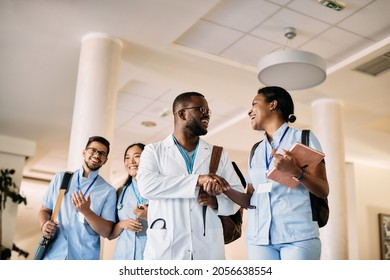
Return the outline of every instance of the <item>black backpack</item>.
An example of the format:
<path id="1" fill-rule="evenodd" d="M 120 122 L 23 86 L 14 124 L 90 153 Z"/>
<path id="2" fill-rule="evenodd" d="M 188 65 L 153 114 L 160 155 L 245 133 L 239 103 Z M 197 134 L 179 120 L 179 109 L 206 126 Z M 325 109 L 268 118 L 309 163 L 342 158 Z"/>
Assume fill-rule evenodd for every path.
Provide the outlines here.
<path id="1" fill-rule="evenodd" d="M 325 226 L 327 224 L 329 217 L 329 210 L 328 199 L 326 198 L 321 198 L 315 195 L 310 192 L 310 197 L 312 213 L 312 219 L 313 221 L 317 221 L 320 228 Z M 301 143 L 308 146 L 309 144 L 309 138 L 310 130 L 302 130 L 302 134 Z M 252 149 L 251 149 L 249 161 L 249 165 L 251 168 L 251 162 L 255 151 L 257 147 L 263 140 L 261 140 L 253 145 Z"/>

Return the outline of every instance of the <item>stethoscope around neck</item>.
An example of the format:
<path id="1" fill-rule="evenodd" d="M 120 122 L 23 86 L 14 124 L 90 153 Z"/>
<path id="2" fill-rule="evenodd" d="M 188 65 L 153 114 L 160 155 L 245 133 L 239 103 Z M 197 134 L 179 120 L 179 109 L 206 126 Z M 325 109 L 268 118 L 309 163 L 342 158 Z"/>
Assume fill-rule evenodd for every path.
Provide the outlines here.
<path id="1" fill-rule="evenodd" d="M 125 193 L 129 185 L 130 184 L 126 185 L 120 195 L 120 200 L 117 205 L 117 209 L 120 210 L 123 208 L 123 201 Z"/>
<path id="2" fill-rule="evenodd" d="M 117 209 L 120 210 L 123 208 L 123 200 L 128 187 L 131 186 L 132 186 L 134 195 L 135 196 L 137 201 L 137 205 L 142 205 L 142 198 L 138 196 L 136 192 L 132 181 L 131 183 L 126 185 L 123 190 L 121 194 L 120 193 L 120 198 L 118 203 L 117 205 Z"/>

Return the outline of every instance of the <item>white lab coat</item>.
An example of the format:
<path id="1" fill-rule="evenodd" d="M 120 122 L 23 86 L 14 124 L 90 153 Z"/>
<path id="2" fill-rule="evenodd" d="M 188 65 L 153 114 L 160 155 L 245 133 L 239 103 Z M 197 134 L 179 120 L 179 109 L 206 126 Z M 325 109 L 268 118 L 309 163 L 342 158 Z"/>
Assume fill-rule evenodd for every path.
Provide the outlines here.
<path id="1" fill-rule="evenodd" d="M 160 142 L 146 145 L 141 157 L 137 177 L 137 182 L 141 196 L 149 200 L 148 217 L 149 228 L 147 234 L 148 238 L 144 254 L 144 259 L 157 260 L 165 259 L 169 260 L 176 259 L 182 260 L 199 259 L 225 259 L 223 232 L 222 226 L 218 215 L 230 215 L 235 213 L 240 207 L 223 194 L 217 196 L 218 210 L 212 210 L 207 206 L 206 223 L 204 228 L 202 212 L 203 206 L 198 204 L 197 199 L 199 188 L 196 187 L 198 176 L 208 174 L 211 154 L 213 146 L 200 139 L 192 174 L 188 174 L 185 161 L 170 134 L 166 139 Z M 222 154 L 217 173 L 228 181 L 232 188 L 243 192 L 243 188 L 239 179 L 225 150 Z"/>

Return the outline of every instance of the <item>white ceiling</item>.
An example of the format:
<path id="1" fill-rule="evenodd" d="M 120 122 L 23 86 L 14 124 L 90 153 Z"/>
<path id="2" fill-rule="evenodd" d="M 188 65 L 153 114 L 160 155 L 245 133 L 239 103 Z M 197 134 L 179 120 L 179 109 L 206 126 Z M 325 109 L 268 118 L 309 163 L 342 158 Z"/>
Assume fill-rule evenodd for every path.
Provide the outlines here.
<path id="1" fill-rule="evenodd" d="M 50 180 L 55 172 L 66 169 L 68 149 L 81 43 L 82 37 L 91 32 L 105 33 L 120 39 L 124 42 L 119 86 L 115 131 L 110 158 L 112 179 L 124 176 L 122 154 L 127 145 L 134 142 L 150 143 L 164 138 L 172 129 L 172 116 L 160 117 L 163 113 L 170 110 L 174 97 L 184 91 L 199 91 L 205 95 L 213 112 L 209 134 L 206 138 L 209 142 L 225 146 L 230 151 L 231 157 L 245 168 L 248 150 L 261 134 L 252 130 L 246 114 L 257 89 L 263 86 L 257 79 L 257 63 L 261 57 L 285 46 L 284 28 L 291 26 L 297 28 L 297 36 L 292 42 L 293 47 L 316 53 L 326 59 L 328 76 L 324 83 L 308 90 L 290 91 L 296 102 L 297 127 L 310 127 L 311 115 L 310 102 L 320 98 L 335 98 L 343 102 L 346 154 L 347 161 L 362 161 L 390 168 L 390 123 L 389 106 L 390 71 L 374 77 L 353 70 L 356 66 L 390 50 L 390 0 L 345 0 L 346 8 L 338 13 L 311 0 L 114 0 L 47 1 L 43 0 L 0 0 L 0 134 L 36 141 L 37 149 L 35 156 L 28 159 L 23 176 Z M 143 127 L 141 121 L 157 122 L 157 127 Z"/>

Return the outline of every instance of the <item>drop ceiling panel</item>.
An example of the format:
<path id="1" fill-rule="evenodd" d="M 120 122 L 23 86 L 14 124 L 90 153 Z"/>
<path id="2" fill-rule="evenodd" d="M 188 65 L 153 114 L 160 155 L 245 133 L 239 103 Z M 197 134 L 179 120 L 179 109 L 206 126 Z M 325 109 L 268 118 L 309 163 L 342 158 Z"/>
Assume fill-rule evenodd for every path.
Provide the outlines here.
<path id="1" fill-rule="evenodd" d="M 170 105 L 170 109 L 172 109 L 172 106 L 173 102 L 177 95 L 178 95 L 183 92 L 182 91 L 175 89 L 169 89 L 158 98 L 161 101 L 168 102 Z"/>
<path id="2" fill-rule="evenodd" d="M 253 36 L 247 35 L 227 49 L 221 55 L 226 58 L 256 67 L 257 67 L 257 64 L 261 57 L 275 50 L 280 48 L 280 46 L 274 43 L 267 41 L 263 40 Z"/>
<path id="3" fill-rule="evenodd" d="M 142 114 L 151 119 L 163 119 L 172 120 L 172 114 L 169 113 L 169 115 L 165 117 L 161 117 L 166 111 L 170 111 L 171 112 L 172 103 L 171 102 L 169 103 L 164 101 L 156 100 L 148 105 L 148 106 L 141 111 Z"/>
<path id="4" fill-rule="evenodd" d="M 144 109 L 145 108 L 154 100 L 150 98 L 137 95 L 130 94 L 124 93 L 120 93 L 117 98 L 117 109 L 124 111 L 133 112 L 137 112 Z"/>
<path id="5" fill-rule="evenodd" d="M 123 125 L 137 113 L 135 112 L 131 112 L 123 110 L 117 108 L 115 116 L 115 129 L 118 129 Z"/>
<path id="6" fill-rule="evenodd" d="M 381 1 L 376 1 L 350 17 L 339 24 L 339 26 L 345 29 L 365 37 L 369 38 L 373 40 L 379 40 L 385 38 L 386 34 L 388 34 L 390 29 L 390 19 L 389 15 L 390 11 L 390 1 L 386 0 L 379 0 Z"/>
<path id="7" fill-rule="evenodd" d="M 317 37 L 316 40 L 309 42 L 302 47 L 303 50 L 311 51 L 321 56 L 327 60 L 332 62 L 344 59 L 352 53 L 358 52 L 363 46 L 367 46 L 372 42 L 362 37 L 335 27 L 328 30 Z M 331 65 L 327 65 L 328 68 Z"/>
<path id="8" fill-rule="evenodd" d="M 205 19 L 240 31 L 247 32 L 254 28 L 256 26 L 269 17 L 279 9 L 279 6 L 273 4 L 265 1 L 241 0 L 226 0 L 220 2 L 214 9 L 204 16 Z M 242 17 L 243 14 L 246 17 Z"/>
<path id="9" fill-rule="evenodd" d="M 257 36 L 274 42 L 285 46 L 287 40 L 284 35 L 284 29 L 287 27 L 295 27 L 297 31 L 297 35 L 292 42 L 294 48 L 306 42 L 311 39 L 314 35 L 327 29 L 329 25 L 322 22 L 314 19 L 311 17 L 303 15 L 294 11 L 288 10 L 286 9 L 279 12 L 266 21 L 260 26 L 252 31 L 251 33 Z"/>
<path id="10" fill-rule="evenodd" d="M 240 32 L 209 22 L 202 20 L 200 20 L 187 32 L 176 41 L 176 43 L 213 54 L 218 54 L 224 50 L 227 46 L 232 44 L 244 35 Z"/>
<path id="11" fill-rule="evenodd" d="M 125 133 L 134 134 L 144 136 L 142 135 L 154 134 L 158 132 L 167 127 L 170 127 L 172 122 L 169 118 L 155 118 L 153 119 L 149 116 L 145 114 L 137 114 L 127 121 L 127 122 L 119 129 Z M 152 127 L 146 127 L 141 124 L 145 121 L 152 121 L 156 123 L 156 126 Z"/>
<path id="12" fill-rule="evenodd" d="M 336 11 L 326 7 L 320 4 L 315 0 L 296 0 L 289 4 L 288 7 L 308 16 L 316 18 L 318 20 L 331 24 L 336 24 L 349 16 L 368 3 L 372 0 L 366 0 L 340 1 L 346 3 L 346 8 L 341 11 Z"/>
<path id="13" fill-rule="evenodd" d="M 169 90 L 166 87 L 147 82 L 139 80 L 131 80 L 121 89 L 121 93 L 124 93 L 134 95 L 141 96 L 146 98 L 155 99 L 159 97 Z"/>

